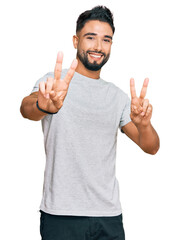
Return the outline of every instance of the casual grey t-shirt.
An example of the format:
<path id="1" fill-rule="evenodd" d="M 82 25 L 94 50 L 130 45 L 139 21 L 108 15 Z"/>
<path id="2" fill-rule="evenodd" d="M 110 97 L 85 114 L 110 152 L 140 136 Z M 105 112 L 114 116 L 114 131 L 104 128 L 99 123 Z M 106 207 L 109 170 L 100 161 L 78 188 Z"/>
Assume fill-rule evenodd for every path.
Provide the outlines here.
<path id="1" fill-rule="evenodd" d="M 100 79 L 91 79 L 76 72 L 70 83 L 67 94 L 62 107 L 57 114 L 52 115 L 48 114 L 41 120 L 44 137 L 44 141 L 46 157 L 46 162 L 44 178 L 43 194 L 40 209 L 48 213 L 58 215 L 95 216 L 115 216 L 122 213 L 120 200 L 118 180 L 115 175 L 116 149 L 118 129 L 130 122 L 130 100 L 127 94 L 114 84 Z M 47 77 L 54 77 L 54 73 L 50 72 L 36 82 L 32 92 L 38 91 L 39 81 L 47 81 Z M 67 69 L 62 71 L 62 80 L 67 73 Z"/>

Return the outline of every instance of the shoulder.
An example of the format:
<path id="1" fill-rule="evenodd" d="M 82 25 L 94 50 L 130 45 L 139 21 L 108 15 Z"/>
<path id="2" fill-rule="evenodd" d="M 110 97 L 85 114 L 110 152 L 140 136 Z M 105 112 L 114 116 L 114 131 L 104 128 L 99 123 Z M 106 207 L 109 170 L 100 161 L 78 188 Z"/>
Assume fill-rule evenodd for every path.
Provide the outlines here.
<path id="1" fill-rule="evenodd" d="M 37 83 L 44 81 L 45 82 L 48 80 L 46 79 L 50 77 L 54 78 L 54 72 L 47 72 L 46 74 L 41 77 L 41 78 L 37 80 L 36 84 L 39 84 Z M 66 69 L 62 69 L 61 75 L 61 79 L 62 77 L 63 79 L 66 74 L 68 70 Z"/>

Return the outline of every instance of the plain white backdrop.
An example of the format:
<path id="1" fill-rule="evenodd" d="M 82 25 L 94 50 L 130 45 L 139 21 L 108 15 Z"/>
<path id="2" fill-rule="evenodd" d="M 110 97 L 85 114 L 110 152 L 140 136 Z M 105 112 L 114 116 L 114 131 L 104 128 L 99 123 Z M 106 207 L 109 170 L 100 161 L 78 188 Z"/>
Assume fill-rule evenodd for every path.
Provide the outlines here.
<path id="1" fill-rule="evenodd" d="M 154 156 L 145 153 L 124 134 L 119 131 L 118 136 L 116 167 L 116 173 L 120 187 L 120 196 L 123 212 L 123 221 L 127 240 L 179 240 L 179 223 L 179 156 L 178 152 L 179 146 L 178 108 L 179 54 L 179 42 L 178 27 L 179 19 L 177 1 L 173 0 L 167 1 L 163 0 L 132 0 L 118 1 L 114 0 L 68 1 L 53 0 L 49 1 L 35 1 L 9 0 L 0 4 L 1 13 L 0 18 L 1 31 L 0 48 L 1 90 L 0 98 L 1 126 L 0 193 L 0 238 L 4 240 L 12 239 L 25 240 L 40 239 L 39 225 L 40 219 L 39 207 L 42 195 L 45 159 L 41 122 L 31 121 L 23 118 L 19 111 L 22 99 L 30 93 L 36 81 L 46 73 L 54 70 L 57 53 L 61 49 L 64 54 L 63 68 L 68 68 L 75 57 L 76 52 L 72 44 L 72 37 L 75 33 L 76 21 L 80 13 L 97 5 L 105 5 L 110 8 L 114 15 L 115 32 L 110 60 L 103 68 L 101 75 L 103 79 L 114 83 L 130 96 L 130 90 L 129 81 L 132 76 L 135 80 L 137 93 L 139 94 L 145 77 L 149 77 L 149 83 L 147 97 L 153 106 L 152 124 L 160 136 L 160 151 Z"/>

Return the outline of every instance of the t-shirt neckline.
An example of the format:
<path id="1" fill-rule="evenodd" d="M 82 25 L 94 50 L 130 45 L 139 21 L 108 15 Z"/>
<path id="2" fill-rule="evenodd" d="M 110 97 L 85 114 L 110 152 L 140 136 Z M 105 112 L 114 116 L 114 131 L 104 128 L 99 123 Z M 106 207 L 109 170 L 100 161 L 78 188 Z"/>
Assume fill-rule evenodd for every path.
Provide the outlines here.
<path id="1" fill-rule="evenodd" d="M 95 79 L 87 77 L 86 76 L 79 73 L 75 71 L 73 78 L 75 81 L 80 81 L 84 83 L 91 84 L 98 84 L 102 83 L 103 80 L 101 78 Z M 68 69 L 64 69 L 67 71 L 68 71 Z"/>

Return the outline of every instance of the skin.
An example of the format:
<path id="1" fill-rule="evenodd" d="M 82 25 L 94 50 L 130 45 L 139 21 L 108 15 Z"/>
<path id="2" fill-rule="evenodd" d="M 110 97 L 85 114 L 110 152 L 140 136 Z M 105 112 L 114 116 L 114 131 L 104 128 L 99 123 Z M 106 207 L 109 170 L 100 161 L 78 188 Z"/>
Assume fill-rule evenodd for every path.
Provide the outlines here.
<path id="1" fill-rule="evenodd" d="M 139 97 L 137 97 L 135 87 L 135 83 L 133 78 L 131 78 L 130 81 L 131 103 L 131 112 L 130 116 L 132 121 L 125 125 L 122 129 L 126 135 L 138 145 L 141 149 L 147 153 L 155 155 L 159 149 L 159 137 L 157 133 L 153 127 L 151 123 L 152 112 L 153 108 L 148 99 L 145 99 L 146 94 L 149 80 L 148 78 L 145 78 L 141 92 Z"/>
<path id="2" fill-rule="evenodd" d="M 92 53 L 93 54 L 88 54 L 88 59 L 92 64 L 95 60 L 98 64 L 102 62 L 103 58 L 103 56 L 99 59 L 94 58 L 91 56 L 95 54 L 98 56 L 102 55 L 100 54 L 94 53 L 95 51 L 98 52 L 102 52 L 106 54 L 106 55 L 110 54 L 112 43 L 113 32 L 109 24 L 105 22 L 95 21 L 97 20 L 92 20 L 87 22 L 80 32 L 77 32 L 77 34 L 73 36 L 73 42 L 74 48 L 80 51 L 80 52 L 85 51 L 91 51 Z M 100 75 L 101 69 L 97 71 L 91 71 L 86 68 L 85 67 L 77 56 L 78 61 L 78 65 L 76 71 L 77 72 L 81 74 L 90 78 L 97 79 L 99 79 Z"/>
<path id="3" fill-rule="evenodd" d="M 63 102 L 66 96 L 70 82 L 75 72 L 75 71 L 87 77 L 98 80 L 100 77 L 101 68 L 97 71 L 92 71 L 86 68 L 80 60 L 78 56 L 73 62 L 65 78 L 61 80 L 61 72 L 62 68 L 63 54 L 59 51 L 57 58 L 54 73 L 55 78 L 48 78 L 46 82 L 41 82 L 39 86 L 39 91 L 31 94 L 31 95 L 24 98 L 21 105 L 21 113 L 23 117 L 33 120 L 41 120 L 46 114 L 37 109 L 36 104 L 37 98 L 39 103 L 39 107 L 49 112 L 56 112 L 63 106 Z M 136 96 L 135 83 L 133 77 L 130 80 L 131 104 L 131 112 L 130 116 L 132 121 L 122 127 L 123 132 L 145 152 L 151 154 L 156 154 L 159 148 L 159 138 L 157 133 L 151 123 L 152 112 L 153 108 L 148 99 L 145 99 L 149 80 L 148 78 L 145 79 L 142 88 L 139 98 Z M 88 51 L 87 57 L 90 64 L 95 62 L 99 64 L 103 61 L 104 55 L 100 53 L 105 53 L 105 55 L 110 55 L 111 50 L 113 33 L 111 27 L 108 23 L 95 20 L 91 20 L 86 23 L 82 29 L 73 36 L 73 44 L 75 48 L 81 54 Z"/>
<path id="4" fill-rule="evenodd" d="M 63 54 L 62 52 L 58 52 L 54 72 L 54 78 L 51 77 L 47 78 L 47 82 L 40 82 L 39 87 L 39 91 L 31 94 L 23 99 L 20 109 L 22 116 L 31 120 L 37 121 L 43 119 L 47 114 L 39 110 L 36 105 L 36 101 L 38 100 L 38 104 L 40 108 L 48 112 L 53 113 L 58 112 L 63 105 L 63 102 L 67 94 L 68 88 L 71 80 L 75 72 L 78 63 L 77 59 L 74 59 L 67 74 L 64 79 L 61 79 L 62 64 L 63 58 Z"/>

